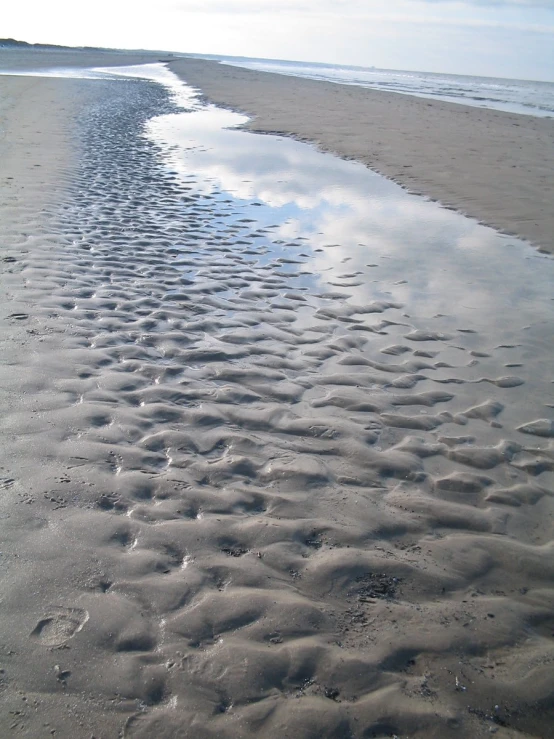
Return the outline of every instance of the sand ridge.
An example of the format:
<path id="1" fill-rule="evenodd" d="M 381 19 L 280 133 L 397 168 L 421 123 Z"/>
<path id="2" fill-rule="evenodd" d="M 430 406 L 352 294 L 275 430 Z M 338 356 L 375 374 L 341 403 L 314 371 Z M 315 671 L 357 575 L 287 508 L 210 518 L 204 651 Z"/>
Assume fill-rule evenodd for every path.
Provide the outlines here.
<path id="1" fill-rule="evenodd" d="M 167 66 L 186 82 L 199 89 L 213 102 L 244 112 L 252 118 L 246 127 L 253 131 L 291 135 L 300 140 L 315 142 L 322 149 L 363 163 L 416 193 L 420 193 L 473 217 L 504 232 L 522 237 L 551 253 L 554 249 L 554 218 L 552 206 L 554 199 L 554 121 L 363 88 L 262 72 L 196 59 L 171 60 Z"/>
<path id="2" fill-rule="evenodd" d="M 425 328 L 407 305 L 381 299 L 352 302 L 348 267 L 340 279 L 310 291 L 302 283 L 312 264 L 303 240 L 282 242 L 223 191 L 208 194 L 159 165 L 166 154 L 143 134 L 146 118 L 172 108 L 163 89 L 147 82 L 36 81 L 27 99 L 38 105 L 45 89 L 66 105 L 63 142 L 78 141 L 78 154 L 48 171 L 64 186 L 49 203 L 39 198 L 45 182 L 18 175 L 28 194 L 3 206 L 6 229 L 2 280 L 18 310 L 4 309 L 5 377 L 15 398 L 5 409 L 2 466 L 3 615 L 0 621 L 2 652 L 2 724 L 24 735 L 159 737 L 362 737 L 395 735 L 419 737 L 542 736 L 552 720 L 552 429 L 528 389 L 528 345 L 511 347 L 509 371 L 501 336 L 479 335 L 466 325 L 454 335 L 445 316 Z M 525 406 L 523 425 L 513 420 Z"/>

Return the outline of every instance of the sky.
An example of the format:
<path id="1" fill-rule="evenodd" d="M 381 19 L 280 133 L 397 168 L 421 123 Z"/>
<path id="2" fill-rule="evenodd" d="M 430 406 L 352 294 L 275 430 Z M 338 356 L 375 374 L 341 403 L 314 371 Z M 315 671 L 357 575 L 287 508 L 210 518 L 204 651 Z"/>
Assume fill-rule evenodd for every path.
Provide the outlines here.
<path id="1" fill-rule="evenodd" d="M 95 0 L 80 4 L 72 0 L 4 0 L 0 22 L 0 36 L 33 42 L 163 50 L 192 53 L 257 57 L 380 67 L 385 68 L 554 81 L 554 0 L 155 0 Z"/>

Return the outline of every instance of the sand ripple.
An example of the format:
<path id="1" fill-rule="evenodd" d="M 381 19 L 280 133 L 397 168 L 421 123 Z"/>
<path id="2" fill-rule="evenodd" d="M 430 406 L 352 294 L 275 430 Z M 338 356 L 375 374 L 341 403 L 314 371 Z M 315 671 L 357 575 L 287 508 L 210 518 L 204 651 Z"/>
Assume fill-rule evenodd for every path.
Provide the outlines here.
<path id="1" fill-rule="evenodd" d="M 144 119 L 167 105 L 163 89 L 140 82 L 91 84 L 80 126 L 83 158 L 71 174 L 62 207 L 34 217 L 20 205 L 7 251 L 14 295 L 34 306 L 33 313 L 11 313 L 26 334 L 33 356 L 13 368 L 27 401 L 8 412 L 4 487 L 22 503 L 7 539 L 9 552 L 19 551 L 18 587 L 7 599 L 13 615 L 21 608 L 21 590 L 38 593 L 10 645 L 38 667 L 29 680 L 18 656 L 7 656 L 6 678 L 50 707 L 62 692 L 86 726 L 106 726 L 105 736 L 146 737 L 412 737 L 543 736 L 552 717 L 553 557 L 551 535 L 554 453 L 551 423 L 540 406 L 526 408 L 527 349 L 510 350 L 519 375 L 507 374 L 500 338 L 464 328 L 453 337 L 450 319 L 434 319 L 431 329 L 405 305 L 351 292 L 361 283 L 348 272 L 337 286 L 312 272 L 308 245 L 255 222 L 250 208 L 220 192 L 210 194 L 161 167 L 159 149 L 141 133 Z"/>

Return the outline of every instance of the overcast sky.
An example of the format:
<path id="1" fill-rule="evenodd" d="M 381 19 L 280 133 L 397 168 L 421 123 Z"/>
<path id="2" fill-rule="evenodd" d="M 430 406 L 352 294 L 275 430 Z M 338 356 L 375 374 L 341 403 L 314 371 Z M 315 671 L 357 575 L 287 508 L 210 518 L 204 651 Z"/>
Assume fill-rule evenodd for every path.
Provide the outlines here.
<path id="1" fill-rule="evenodd" d="M 71 0 L 3 0 L 0 18 L 0 35 L 34 42 L 170 50 L 195 53 L 236 55 L 338 63 L 389 68 L 548 80 L 554 81 L 554 0 L 154 0 L 92 0 L 84 4 Z"/>

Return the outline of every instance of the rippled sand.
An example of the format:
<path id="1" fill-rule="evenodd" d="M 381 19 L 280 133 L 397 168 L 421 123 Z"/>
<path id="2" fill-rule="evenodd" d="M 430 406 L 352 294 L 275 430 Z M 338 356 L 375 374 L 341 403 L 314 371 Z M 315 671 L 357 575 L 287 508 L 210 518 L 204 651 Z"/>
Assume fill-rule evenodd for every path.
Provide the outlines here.
<path id="1" fill-rule="evenodd" d="M 175 111 L 164 88 L 144 81 L 10 80 L 10 92 L 52 112 L 7 136 L 21 153 L 3 184 L 3 285 L 9 293 L 2 312 L 4 446 L 0 462 L 2 482 L 2 726 L 24 736 L 238 737 L 548 737 L 553 716 L 553 468 L 551 303 L 543 292 L 553 263 L 519 242 L 500 243 L 492 232 L 417 199 L 406 200 L 411 229 L 395 233 L 372 226 L 362 247 L 326 197 L 330 222 L 311 231 L 269 187 L 247 190 L 255 175 L 239 172 L 245 190 L 232 195 L 223 175 L 207 166 L 220 150 L 192 136 L 190 157 L 144 133 L 148 118 Z M 505 280 L 482 273 L 481 248 L 509 248 L 514 264 Z M 365 207 L 386 224 L 400 218 L 392 202 L 367 199 Z M 441 264 L 433 245 L 451 243 L 457 233 L 459 256 Z M 403 242 L 419 252 L 412 265 L 395 246 Z M 426 216 L 434 224 L 431 237 L 417 241 Z M 305 187 L 301 211 L 308 214 L 314 194 Z M 327 243 L 336 219 L 343 240 Z M 311 150 L 323 170 L 334 160 Z M 36 141 L 50 142 L 33 162 Z M 294 147 L 298 184 L 306 184 Z"/>

